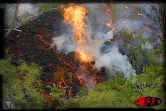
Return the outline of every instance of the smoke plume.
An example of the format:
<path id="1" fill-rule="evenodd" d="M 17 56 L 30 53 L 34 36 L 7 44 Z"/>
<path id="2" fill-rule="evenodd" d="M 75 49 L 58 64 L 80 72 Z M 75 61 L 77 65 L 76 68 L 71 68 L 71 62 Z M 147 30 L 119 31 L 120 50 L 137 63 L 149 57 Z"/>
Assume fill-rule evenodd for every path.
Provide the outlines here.
<path id="1" fill-rule="evenodd" d="M 94 67 L 99 69 L 104 66 L 106 67 L 110 75 L 113 74 L 110 70 L 110 68 L 113 68 L 121 72 L 123 72 L 124 76 L 125 77 L 129 79 L 131 71 L 135 76 L 135 71 L 132 67 L 132 66 L 128 60 L 127 56 L 126 55 L 122 55 L 119 51 L 118 45 L 116 43 L 114 44 L 112 43 L 109 45 L 104 44 L 113 38 L 113 34 L 114 33 L 110 32 L 110 28 L 106 26 L 99 21 L 100 17 L 107 16 L 103 13 L 105 12 L 99 13 L 95 12 L 94 9 L 97 5 L 98 8 L 99 6 L 99 4 L 86 4 L 82 6 L 86 6 L 88 10 L 88 18 L 86 22 L 87 24 L 86 33 L 87 39 L 86 39 L 89 45 L 90 50 L 90 54 L 93 54 L 95 61 Z M 66 54 L 73 51 L 80 52 L 76 50 L 75 49 L 76 44 L 72 38 L 74 34 L 69 36 L 69 35 L 65 34 L 67 35 L 63 35 L 56 37 L 53 38 L 53 41 L 59 51 L 64 51 Z M 101 6 L 99 7 L 104 8 L 105 7 Z"/>
<path id="2" fill-rule="evenodd" d="M 127 49 L 127 47 L 123 46 L 123 37 L 118 37 L 114 38 L 114 35 L 119 35 L 117 31 L 122 31 L 122 32 L 127 30 L 132 33 L 134 30 L 137 36 L 142 30 L 143 32 L 143 37 L 145 38 L 149 38 L 149 37 L 153 40 L 153 44 L 149 43 L 150 42 L 146 42 L 145 46 L 142 46 L 142 49 L 146 49 L 149 50 L 152 48 L 155 43 L 157 47 L 160 43 L 158 36 L 161 36 L 161 32 L 157 17 L 155 13 L 156 9 L 156 4 L 144 4 L 146 3 L 136 4 L 132 3 L 132 4 L 128 3 L 122 4 L 124 3 L 116 4 L 105 4 L 93 3 L 89 3 L 87 4 L 82 4 L 88 11 L 87 15 L 86 16 L 87 18 L 85 22 L 87 26 L 85 30 L 86 34 L 86 40 L 90 48 L 85 52 L 90 55 L 92 54 L 94 56 L 94 60 L 95 62 L 94 67 L 98 68 L 99 69 L 104 66 L 106 67 L 109 74 L 113 74 L 110 70 L 110 68 L 113 68 L 121 72 L 123 72 L 124 76 L 124 77 L 128 78 L 130 76 L 130 72 L 132 72 L 135 76 L 135 71 L 129 61 L 127 56 L 120 54 L 121 50 Z M 70 25 L 68 24 L 63 23 L 60 27 L 64 27 L 66 28 L 61 28 L 60 31 L 61 35 L 57 36 L 52 39 L 54 43 L 52 46 L 56 46 L 57 50 L 63 52 L 67 54 L 74 51 L 79 52 L 76 41 L 73 38 L 74 34 Z M 21 4 L 19 12 L 19 17 L 27 12 L 34 15 L 38 13 L 39 8 L 37 5 L 29 4 Z M 116 43 L 110 43 L 110 39 L 115 39 Z M 11 7 L 8 11 L 12 13 L 13 8 Z M 84 47 L 83 43 L 81 47 Z M 108 23 L 110 24 L 105 24 Z M 137 45 L 139 44 L 134 44 Z"/>

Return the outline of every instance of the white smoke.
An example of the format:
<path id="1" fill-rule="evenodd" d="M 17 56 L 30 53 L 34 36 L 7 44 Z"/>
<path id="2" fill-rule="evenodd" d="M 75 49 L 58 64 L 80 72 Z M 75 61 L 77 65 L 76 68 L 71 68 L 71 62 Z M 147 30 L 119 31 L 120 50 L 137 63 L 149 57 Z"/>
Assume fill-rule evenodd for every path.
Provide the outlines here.
<path id="1" fill-rule="evenodd" d="M 140 30 L 143 30 L 143 37 L 147 38 L 151 36 L 153 40 L 158 41 L 158 39 L 156 33 L 161 32 L 157 18 L 155 14 L 155 6 L 156 4 L 124 4 L 113 4 L 107 5 L 111 7 L 116 6 L 117 6 L 119 11 L 113 9 L 109 15 L 108 17 L 104 12 L 104 4 L 92 3 L 90 4 L 82 4 L 87 7 L 89 13 L 88 14 L 88 19 L 87 23 L 88 27 L 87 30 L 87 40 L 90 45 L 91 49 L 88 51 L 94 55 L 96 60 L 94 66 L 100 69 L 103 66 L 107 67 L 107 69 L 108 69 L 115 66 L 119 71 L 124 72 L 126 71 L 126 75 L 123 75 L 128 78 L 129 76 L 129 72 L 131 72 L 135 74 L 135 70 L 132 67 L 127 58 L 127 56 L 121 54 L 117 45 L 108 45 L 105 50 L 101 51 L 101 48 L 105 46 L 104 42 L 110 39 L 113 39 L 113 35 L 112 33 L 108 33 L 110 30 L 110 28 L 104 25 L 100 20 L 107 22 L 116 14 L 116 20 L 114 20 L 113 24 L 115 24 L 115 30 L 114 34 L 118 34 L 118 31 L 123 31 L 127 30 L 131 32 L 136 31 L 136 34 L 140 32 Z M 56 46 L 57 50 L 65 52 L 65 54 L 68 54 L 69 52 L 76 51 L 76 44 L 74 40 L 72 38 L 73 34 L 72 36 L 70 32 L 69 33 L 60 35 L 61 36 L 55 37 L 54 36 L 53 41 Z M 37 5 L 33 4 L 21 4 L 18 15 L 21 16 L 28 12 L 30 14 L 34 14 L 32 15 L 38 14 L 39 7 Z M 153 45 L 148 42 L 146 42 L 145 46 L 142 46 L 143 49 L 149 49 L 153 48 Z M 14 11 L 14 7 L 10 7 L 8 11 L 12 14 Z M 68 30 L 72 30 L 69 27 Z M 118 45 L 121 44 L 119 41 Z M 10 19 L 8 23 L 10 24 Z M 134 17 L 135 19 L 132 18 Z M 107 53 L 102 53 L 105 52 Z"/>
<path id="2" fill-rule="evenodd" d="M 99 69 L 104 66 L 108 69 L 113 68 L 119 71 L 124 74 L 125 79 L 126 78 L 129 78 L 130 76 L 130 72 L 134 73 L 132 74 L 135 75 L 135 71 L 132 67 L 132 66 L 128 60 L 126 55 L 121 55 L 123 54 L 119 53 L 119 49 L 117 44 L 113 45 L 111 46 L 113 47 L 108 47 L 108 49 L 106 50 L 110 51 L 102 55 L 97 59 L 95 63 L 95 67 L 97 67 Z M 111 71 L 110 73 L 112 73 Z"/>
<path id="3" fill-rule="evenodd" d="M 27 3 L 22 3 L 24 4 L 20 4 L 19 9 L 18 17 L 20 15 L 26 14 L 24 13 L 28 12 L 29 14 L 33 14 L 34 15 L 39 13 L 38 9 L 39 11 L 39 7 L 35 4 Z"/>
<path id="4" fill-rule="evenodd" d="M 117 16 L 117 17 L 114 23 L 116 24 L 116 31 L 118 35 L 118 31 L 123 31 L 127 30 L 131 32 L 135 31 L 136 35 L 138 35 L 140 31 L 143 31 L 143 38 L 148 38 L 150 37 L 153 41 L 154 42 L 158 41 L 159 38 L 158 37 L 157 33 L 161 33 L 161 29 L 159 24 L 158 19 L 156 15 L 156 8 L 157 4 L 147 4 L 143 3 L 135 4 L 128 3 L 124 4 L 120 4 L 118 5 L 119 9 Z M 153 45 L 149 43 L 146 44 L 149 44 L 144 47 L 141 48 L 145 48 L 147 46 L 146 50 L 147 49 L 149 49 L 151 48 L 149 47 Z M 114 9 L 111 13 L 113 15 L 115 13 Z"/>
<path id="5" fill-rule="evenodd" d="M 100 32 L 96 32 L 95 37 L 93 40 L 89 38 L 88 41 L 90 44 L 91 53 L 93 53 L 95 57 L 96 58 L 94 67 L 98 68 L 100 71 L 100 68 L 104 66 L 108 69 L 112 68 L 114 66 L 116 67 L 116 71 L 117 70 L 124 73 L 124 77 L 129 78 L 130 76 L 130 72 L 132 72 L 135 76 L 135 71 L 132 67 L 129 61 L 128 60 L 126 55 L 122 55 L 119 51 L 118 45 L 117 44 L 113 44 L 110 46 L 108 47 L 107 45 L 107 50 L 104 50 L 108 53 L 101 53 L 101 50 L 100 50 L 106 40 L 113 39 L 113 34 L 111 33 L 105 33 L 107 34 Z M 70 52 L 75 51 L 76 46 L 76 43 L 72 40 L 72 36 L 65 35 L 61 35 L 63 36 L 55 37 L 54 36 L 53 41 L 59 51 L 64 51 L 66 55 L 67 54 Z M 111 75 L 111 72 L 110 73 Z"/>
<path id="6" fill-rule="evenodd" d="M 21 24 L 21 22 L 25 21 L 25 19 L 23 19 L 23 15 L 25 18 L 26 14 L 28 14 L 30 15 L 29 18 L 39 13 L 39 8 L 37 4 L 27 3 L 20 3 L 18 9 L 18 14 L 16 20 L 15 26 L 17 26 Z M 7 27 L 11 25 L 14 14 L 16 9 L 16 5 L 19 5 L 17 4 L 7 4 L 5 15 L 5 21 L 6 19 L 5 24 L 6 28 Z M 22 16 L 22 20 L 21 18 Z"/>
<path id="7" fill-rule="evenodd" d="M 72 36 L 66 35 L 68 34 L 64 34 L 58 37 L 53 38 L 53 41 L 55 45 L 56 43 L 57 50 L 64 52 L 66 53 L 64 54 L 68 54 L 70 52 L 75 51 L 76 45 L 75 41 L 73 39 L 72 41 Z"/>
<path id="8" fill-rule="evenodd" d="M 94 67 L 98 68 L 100 71 L 100 68 L 104 66 L 108 69 L 112 68 L 116 66 L 116 70 L 123 72 L 125 78 L 129 78 L 130 76 L 130 72 L 132 72 L 135 76 L 135 71 L 132 67 L 130 63 L 127 58 L 127 56 L 123 55 L 119 52 L 118 46 L 115 44 L 110 45 L 112 46 L 106 46 L 107 48 L 107 53 L 102 53 L 106 51 L 105 50 L 101 50 L 105 45 L 104 43 L 108 40 L 113 39 L 113 33 L 109 32 L 109 30 L 103 25 L 102 24 L 100 28 L 98 27 L 95 28 L 99 30 L 92 29 L 95 27 L 93 27 L 90 19 L 94 18 L 90 16 L 91 15 L 91 11 L 94 15 L 99 16 L 95 14 L 94 14 L 90 6 L 92 5 L 92 3 L 89 7 L 89 17 L 87 23 L 88 27 L 86 31 L 87 37 L 87 41 L 90 46 L 90 49 L 87 51 L 91 51 L 89 52 L 94 55 L 95 61 Z M 53 41 L 59 51 L 65 51 L 66 54 L 73 51 L 80 52 L 76 50 L 75 51 L 76 45 L 76 44 L 72 38 L 72 35 L 69 36 L 68 34 L 62 34 L 61 36 L 53 38 Z M 104 12 L 103 14 L 100 15 L 104 15 Z M 110 70 L 109 73 L 111 74 Z M 97 6 L 96 3 L 95 6 Z M 98 20 L 97 23 L 99 23 Z M 91 7 L 93 8 L 95 7 Z"/>
<path id="9" fill-rule="evenodd" d="M 98 68 L 100 70 L 101 67 L 106 67 L 110 75 L 114 74 L 109 70 L 112 68 L 117 70 L 124 74 L 124 78 L 129 78 L 131 73 L 136 76 L 136 72 L 133 68 L 129 61 L 127 56 L 126 55 L 122 55 L 119 51 L 119 47 L 117 46 L 121 43 L 111 43 L 110 45 L 106 45 L 105 42 L 110 39 L 113 39 L 113 33 L 108 32 L 112 30 L 100 21 L 101 20 L 104 22 L 108 22 L 112 17 L 115 12 L 113 11 L 107 16 L 104 12 L 104 6 L 103 4 L 93 3 L 89 4 L 82 4 L 87 7 L 88 11 L 88 21 L 86 21 L 88 26 L 87 31 L 87 41 L 90 46 L 90 50 L 87 50 L 95 56 L 95 62 L 94 67 Z M 143 37 L 145 38 L 152 37 L 152 39 L 156 37 L 155 33 L 160 32 L 159 25 L 155 25 L 156 22 L 157 24 L 157 19 L 155 15 L 155 14 L 152 15 L 154 12 L 154 5 L 152 4 L 135 4 L 136 9 L 132 7 L 132 4 L 116 4 L 119 9 L 116 20 L 114 20 L 113 24 L 115 24 L 115 30 L 114 34 L 118 34 L 118 31 L 125 31 L 127 30 L 131 32 L 131 33 L 135 31 L 136 35 L 138 35 L 142 30 L 143 32 Z M 67 35 L 63 35 L 58 37 L 53 38 L 53 40 L 58 50 L 65 51 L 66 54 L 72 51 L 78 51 L 76 50 L 75 49 L 76 45 L 74 41 L 72 39 L 72 34 L 71 36 Z M 146 49 L 150 50 L 154 46 L 148 42 L 146 42 L 144 47 L 143 45 L 141 48 Z M 135 20 L 130 18 L 135 17 Z"/>
<path id="10" fill-rule="evenodd" d="M 144 49 L 148 49 L 149 50 L 153 48 L 154 48 L 153 45 L 148 42 L 146 42 L 144 47 L 142 44 L 142 48 Z"/>

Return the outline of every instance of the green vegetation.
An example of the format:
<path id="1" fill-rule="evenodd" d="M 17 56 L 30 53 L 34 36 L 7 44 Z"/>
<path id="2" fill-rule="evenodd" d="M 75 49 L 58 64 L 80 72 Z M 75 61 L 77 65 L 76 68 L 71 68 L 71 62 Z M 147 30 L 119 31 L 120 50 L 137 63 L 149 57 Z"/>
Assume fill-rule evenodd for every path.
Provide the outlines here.
<path id="1" fill-rule="evenodd" d="M 17 17 L 18 19 L 19 20 L 23 22 L 23 24 L 26 24 L 29 20 L 30 18 L 34 16 L 35 15 L 28 13 L 30 12 L 27 12 Z"/>
<path id="2" fill-rule="evenodd" d="M 50 3 L 46 4 L 39 4 L 39 10 L 40 14 L 42 12 L 48 12 L 52 10 L 53 8 L 57 8 L 61 6 L 59 5 L 61 4 L 55 3 L 48 4 Z"/>
<path id="3" fill-rule="evenodd" d="M 42 71 L 41 67 L 34 63 L 28 64 L 24 61 L 20 60 L 21 64 L 19 66 L 15 66 L 12 62 L 12 58 L 4 59 L 0 60 L 0 74 L 3 74 L 3 101 L 9 100 L 13 102 L 17 110 L 22 108 L 29 109 L 42 109 L 48 107 L 52 107 L 58 109 L 63 109 L 71 107 L 76 108 L 88 108 L 86 107 L 95 108 L 93 107 L 99 108 L 103 108 L 107 107 L 112 108 L 117 108 L 122 107 L 129 108 L 133 107 L 134 108 L 140 107 L 135 104 L 136 98 L 143 96 L 151 96 L 160 98 L 163 101 L 160 105 L 152 107 L 158 109 L 164 109 L 164 89 L 163 91 L 165 73 L 164 75 L 164 67 L 162 62 L 156 61 L 159 54 L 163 56 L 164 47 L 163 46 L 163 41 L 158 48 L 155 49 L 145 50 L 141 48 L 146 45 L 146 42 L 152 43 L 150 38 L 142 38 L 142 31 L 140 34 L 133 37 L 134 33 L 126 31 L 124 32 L 119 32 L 122 36 L 126 38 L 126 44 L 123 45 L 128 45 L 128 50 L 131 54 L 128 59 L 132 62 L 133 67 L 137 70 L 141 70 L 136 76 L 132 76 L 132 73 L 130 79 L 125 79 L 120 72 L 112 70 L 117 73 L 117 77 L 112 77 L 107 81 L 102 83 L 88 91 L 86 87 L 82 88 L 80 92 L 77 93 L 75 97 L 66 98 L 65 91 L 58 88 L 54 83 L 46 87 L 50 89 L 51 93 L 50 92 L 51 99 L 57 101 L 58 105 L 54 106 L 51 104 L 46 104 L 46 100 L 43 96 L 43 87 L 39 84 L 35 84 L 41 82 L 40 75 Z M 143 64 L 144 59 L 148 60 L 147 64 Z M 7 55 L 7 48 L 6 53 Z"/>
<path id="4" fill-rule="evenodd" d="M 89 107 L 94 108 L 94 107 L 99 108 L 106 108 L 104 107 L 112 108 L 127 107 L 131 107 L 135 108 L 138 107 L 134 102 L 136 98 L 143 96 L 152 96 L 160 98 L 162 100 L 162 104 L 158 106 L 153 107 L 159 109 L 164 108 L 164 94 L 163 87 L 164 79 L 164 74 L 162 73 L 163 69 L 162 63 L 158 63 L 157 65 L 158 73 L 154 72 L 156 71 L 153 65 L 147 66 L 146 65 L 144 72 L 141 74 L 134 77 L 132 75 L 130 79 L 126 79 L 121 76 L 113 77 L 111 78 L 107 81 L 95 87 L 89 91 L 88 91 L 86 87 L 82 88 L 82 90 L 74 97 L 69 99 L 65 98 L 65 91 L 58 89 L 55 85 L 55 84 L 46 86 L 50 89 L 51 93 L 51 96 L 52 100 L 56 100 L 61 104 L 56 108 L 61 109 L 62 109 L 70 107 L 85 108 Z M 32 64 L 28 65 L 28 64 L 24 62 L 19 66 L 15 67 L 17 66 L 11 64 L 11 59 L 7 60 L 1 60 L 0 63 L 0 69 L 1 67 L 0 73 L 3 74 L 3 98 L 4 102 L 7 98 L 7 95 L 12 95 L 10 99 L 11 101 L 15 101 L 16 110 L 17 109 L 23 108 L 30 109 L 40 109 L 44 108 L 45 104 L 44 106 L 45 101 L 42 96 L 40 92 L 42 92 L 42 88 L 38 86 L 34 85 L 34 82 L 38 80 L 39 82 L 39 76 L 41 72 L 41 67 L 37 66 L 36 64 Z M 29 101 L 28 99 L 24 98 L 29 98 Z M 27 97 L 24 96 L 27 95 Z"/>
<path id="5" fill-rule="evenodd" d="M 140 108 L 135 103 L 136 98 L 138 98 L 142 96 L 149 96 L 161 98 L 162 102 L 161 104 L 157 106 L 153 106 L 152 108 L 159 109 L 164 109 L 164 101 L 165 103 L 164 96 L 164 76 L 165 78 L 164 69 L 164 64 L 161 62 L 157 62 L 157 57 L 159 53 L 155 53 L 155 52 L 159 52 L 163 54 L 163 43 L 161 43 L 159 47 L 156 49 L 153 48 L 148 51 L 141 48 L 146 45 L 146 41 L 151 43 L 153 41 L 149 38 L 143 38 L 142 35 L 143 31 L 142 33 L 141 31 L 139 35 L 133 37 L 133 33 L 126 31 L 124 32 L 118 32 L 123 35 L 122 36 L 126 38 L 127 42 L 123 45 L 129 45 L 129 49 L 127 49 L 132 54 L 129 58 L 129 60 L 133 62 L 132 66 L 135 66 L 135 69 L 141 70 L 142 67 L 142 71 L 137 74 L 139 75 L 133 76 L 131 73 L 131 77 L 130 79 L 126 79 L 117 71 L 118 76 L 114 77 L 112 77 L 107 81 L 95 87 L 89 91 L 88 92 L 87 88 L 83 88 L 79 93 L 77 93 L 76 97 L 72 98 L 72 102 L 68 102 L 67 104 L 63 104 L 63 106 L 59 106 L 59 108 L 77 107 L 80 108 L 121 108 Z M 147 59 L 148 63 L 143 65 L 143 59 Z M 140 53 L 142 50 L 143 54 Z M 67 101 L 71 101 L 71 98 L 70 100 Z M 133 57 L 135 56 L 136 58 Z"/>
<path id="6" fill-rule="evenodd" d="M 20 66 L 16 66 L 12 64 L 10 57 L 9 59 L 0 60 L 0 74 L 4 75 L 3 76 L 3 101 L 9 100 L 10 101 L 14 102 L 16 109 L 24 108 L 29 109 L 29 108 L 38 109 L 44 108 L 44 106 L 45 100 L 44 100 L 42 95 L 41 94 L 42 91 L 40 87 L 34 84 L 38 80 L 40 80 L 41 67 L 33 63 L 29 65 L 27 63 L 23 62 Z"/>
<path id="7" fill-rule="evenodd" d="M 164 79 L 165 75 L 163 63 L 158 61 L 158 57 L 159 55 L 163 57 L 164 49 L 164 43 L 162 40 L 159 47 L 155 49 L 153 48 L 149 50 L 141 49 L 145 47 L 147 42 L 152 43 L 151 37 L 147 38 L 142 37 L 144 31 L 140 31 L 140 34 L 137 35 L 133 32 L 126 31 L 124 32 L 119 32 L 120 35 L 125 38 L 126 42 L 123 45 L 129 47 L 125 50 L 130 53 L 129 60 L 134 68 L 137 72 L 136 76 L 131 75 L 130 79 L 123 78 L 122 74 L 116 70 L 117 76 L 108 78 L 109 80 L 98 85 L 89 90 L 85 87 L 82 88 L 80 92 L 77 93 L 75 97 L 66 98 L 65 91 L 58 88 L 54 83 L 46 86 L 50 91 L 51 100 L 55 100 L 58 104 L 56 107 L 51 104 L 47 105 L 46 103 L 48 102 L 43 96 L 44 92 L 40 77 L 41 77 L 42 68 L 33 62 L 29 64 L 24 61 L 20 60 L 20 65 L 17 66 L 13 64 L 12 59 L 8 58 L 0 60 L 0 72 L 3 76 L 3 102 L 8 101 L 6 100 L 14 102 L 15 109 L 43 109 L 48 107 L 52 107 L 57 109 L 74 108 L 106 108 L 136 108 L 140 107 L 135 104 L 136 98 L 143 96 L 153 96 L 161 99 L 162 103 L 158 106 L 154 106 L 153 108 L 160 109 L 164 109 L 164 88 L 163 90 L 164 84 Z M 50 10 L 55 7 L 59 7 L 59 4 L 39 4 L 39 11 L 41 12 Z M 54 75 L 57 75 L 53 78 L 59 82 L 63 78 L 65 74 L 62 74 L 64 70 L 62 67 L 59 67 Z M 114 10 L 115 14 L 111 16 L 113 21 L 115 21 L 121 8 L 116 5 L 112 8 L 118 7 Z M 27 19 L 32 15 L 26 13 L 22 19 Z M 9 53 L 7 47 L 5 50 L 5 54 Z M 147 60 L 147 63 L 143 63 L 144 60 Z M 137 19 L 133 17 L 134 20 Z"/>
<path id="8" fill-rule="evenodd" d="M 51 95 L 52 100 L 56 100 L 60 102 L 62 100 L 61 97 L 65 96 L 65 91 L 60 89 L 57 87 L 56 86 L 54 82 L 51 87 L 51 85 L 48 85 L 47 88 L 49 88 L 51 91 L 50 95 Z"/>
<path id="9" fill-rule="evenodd" d="M 163 102 L 162 104 L 158 106 L 154 106 L 154 108 L 163 109 L 164 107 L 164 92 L 162 88 L 162 85 L 164 81 L 163 79 L 163 75 L 158 77 L 154 79 L 150 78 L 154 83 L 149 83 L 149 77 L 152 75 L 144 76 L 147 74 L 142 74 L 135 77 L 135 81 L 134 83 L 130 80 L 125 79 L 119 76 L 118 77 L 112 78 L 108 81 L 103 83 L 98 86 L 97 86 L 91 91 L 89 91 L 87 95 L 84 96 L 86 97 L 80 96 L 78 99 L 77 97 L 78 101 L 79 107 L 85 108 L 89 107 L 94 108 L 94 107 L 99 108 L 117 108 L 121 107 L 124 108 L 131 107 L 135 108 L 138 107 L 135 103 L 136 98 L 138 98 L 142 96 L 152 96 L 156 97 L 161 98 L 162 102 Z"/>

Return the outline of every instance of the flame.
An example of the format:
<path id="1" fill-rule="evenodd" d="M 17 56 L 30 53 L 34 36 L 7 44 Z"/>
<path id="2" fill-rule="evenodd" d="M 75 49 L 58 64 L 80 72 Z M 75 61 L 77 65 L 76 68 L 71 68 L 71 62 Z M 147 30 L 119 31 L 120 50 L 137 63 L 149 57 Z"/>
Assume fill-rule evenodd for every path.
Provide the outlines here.
<path id="1" fill-rule="evenodd" d="M 112 20 L 107 21 L 109 22 L 104 23 L 104 21 L 100 19 L 99 19 L 101 23 L 102 23 L 111 28 L 111 31 L 110 29 L 109 33 L 113 33 L 115 30 L 115 26 L 117 25 L 113 24 Z M 104 5 L 105 9 L 105 13 L 108 17 L 109 12 L 111 12 L 111 8 L 107 7 L 105 6 L 107 5 Z"/>
<path id="2" fill-rule="evenodd" d="M 57 87 L 58 87 L 63 90 L 64 90 L 64 88 L 62 84 L 63 84 L 63 82 L 59 82 L 57 85 Z"/>
<path id="3" fill-rule="evenodd" d="M 111 8 L 106 8 L 105 11 L 106 14 L 109 14 L 111 12 Z"/>
<path id="4" fill-rule="evenodd" d="M 75 5 L 76 6 L 70 6 L 66 7 L 60 6 L 63 7 L 63 10 L 61 10 L 63 13 L 64 18 L 63 22 L 71 25 L 72 27 L 72 32 L 74 33 L 73 40 L 77 41 L 76 42 L 76 50 L 75 59 L 76 59 L 80 60 L 79 64 L 73 64 L 72 62 L 68 62 L 64 55 L 63 54 L 59 54 L 58 51 L 53 49 L 52 52 L 54 52 L 56 57 L 66 66 L 57 68 L 53 74 L 54 78 L 52 79 L 50 83 L 47 83 L 43 82 L 42 85 L 44 88 L 48 84 L 54 83 L 55 82 L 57 87 L 63 90 L 66 90 L 67 92 L 66 96 L 67 95 L 70 97 L 74 95 L 74 91 L 73 87 L 70 87 L 71 84 L 74 84 L 72 78 L 75 77 L 78 79 L 81 86 L 93 85 L 97 85 L 105 80 L 104 79 L 102 76 L 103 75 L 97 75 L 98 69 L 93 68 L 93 65 L 89 62 L 94 61 L 94 57 L 92 53 L 91 55 L 91 48 L 87 40 L 86 29 L 87 27 L 85 22 L 86 18 L 87 10 L 83 6 L 79 6 Z M 48 46 L 53 44 L 53 43 L 48 41 L 48 39 L 46 39 L 47 35 L 43 35 L 42 30 L 39 30 L 38 34 L 37 32 L 36 34 L 37 40 L 39 40 L 43 43 L 42 46 L 43 47 L 48 47 Z M 71 79 L 66 79 L 65 74 L 71 71 L 75 71 L 70 74 L 69 75 Z M 49 100 L 50 100 L 50 96 L 48 93 L 43 96 Z M 113 26 L 112 23 L 112 21 L 109 21 L 110 27 Z M 50 66 L 54 64 L 50 63 L 48 65 Z M 79 70 L 78 69 L 78 68 L 82 70 L 83 70 L 83 72 Z M 75 74 L 74 76 L 72 75 Z"/>
<path id="5" fill-rule="evenodd" d="M 108 32 L 113 33 L 114 30 L 115 32 L 115 26 L 112 22 L 112 20 L 110 20 L 110 21 L 106 23 L 106 26 L 110 27 L 112 29 Z"/>
<path id="6" fill-rule="evenodd" d="M 94 58 L 93 59 L 93 54 L 91 54 L 90 46 L 87 41 L 86 28 L 86 24 L 85 22 L 86 18 L 87 10 L 86 8 L 82 6 L 74 5 L 75 6 L 71 5 L 73 6 L 69 6 L 65 8 L 64 7 L 63 14 L 64 18 L 63 22 L 71 25 L 72 27 L 72 31 L 74 34 L 73 38 L 76 42 L 76 51 L 80 53 L 78 54 L 76 54 L 75 57 L 77 60 L 79 55 L 79 57 L 80 61 L 84 62 L 88 62 L 93 60 Z"/>
<path id="7" fill-rule="evenodd" d="M 44 40 L 42 35 L 40 34 L 35 35 L 40 38 L 43 43 L 44 41 L 44 44 L 50 44 L 48 42 Z"/>

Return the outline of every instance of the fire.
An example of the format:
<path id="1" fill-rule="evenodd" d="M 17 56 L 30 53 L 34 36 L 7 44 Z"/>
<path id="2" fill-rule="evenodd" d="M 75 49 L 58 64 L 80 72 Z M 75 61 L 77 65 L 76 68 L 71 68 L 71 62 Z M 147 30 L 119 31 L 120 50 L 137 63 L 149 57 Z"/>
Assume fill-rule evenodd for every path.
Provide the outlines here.
<path id="1" fill-rule="evenodd" d="M 105 75 L 96 74 L 100 71 L 99 70 L 94 68 L 91 62 L 94 61 L 94 57 L 92 53 L 91 52 L 91 47 L 87 40 L 88 40 L 86 33 L 87 28 L 85 20 L 86 20 L 86 15 L 88 12 L 86 8 L 82 6 L 72 5 L 74 6 L 63 7 L 63 10 L 62 10 L 64 18 L 63 22 L 66 23 L 70 24 L 72 27 L 72 32 L 74 33 L 73 38 L 76 42 L 76 48 L 75 59 L 79 59 L 79 63 L 77 64 L 73 64 L 73 63 L 68 61 L 62 53 L 58 53 L 58 51 L 53 49 L 52 51 L 62 64 L 66 65 L 64 66 L 55 67 L 55 71 L 53 73 L 53 78 L 50 83 L 43 82 L 42 85 L 44 87 L 49 84 L 56 83 L 56 86 L 61 89 L 64 90 L 66 90 L 66 95 L 70 97 L 75 95 L 75 87 L 71 86 L 74 85 L 76 80 L 72 78 L 76 78 L 78 79 L 78 83 L 75 84 L 78 84 L 79 82 L 80 86 L 79 87 L 91 85 L 91 86 L 96 85 L 97 85 L 105 80 L 103 77 Z M 47 35 L 43 35 L 43 30 L 39 30 L 38 33 L 35 34 L 37 38 L 36 40 L 40 40 L 43 44 L 39 44 L 40 47 L 41 45 L 41 49 L 52 45 L 52 41 L 51 43 L 47 37 L 49 36 Z M 51 97 L 50 97 L 49 93 L 47 93 L 44 95 L 45 99 L 46 97 L 49 101 Z M 112 21 L 108 21 L 110 22 L 110 27 L 113 26 L 112 23 Z M 51 66 L 54 64 L 50 63 L 49 62 L 49 66 Z M 70 77 L 67 79 L 65 78 Z"/>
<path id="2" fill-rule="evenodd" d="M 48 42 L 43 39 L 43 36 L 40 34 L 35 35 L 40 38 L 42 42 L 44 42 L 44 44 L 49 44 Z M 50 43 L 50 44 L 52 44 Z"/>
<path id="3" fill-rule="evenodd" d="M 105 11 L 106 14 L 108 14 L 112 11 L 111 10 L 110 8 L 106 8 Z"/>
<path id="4" fill-rule="evenodd" d="M 107 26 L 111 27 L 111 23 L 106 23 Z"/>
<path id="5" fill-rule="evenodd" d="M 64 7 L 63 14 L 64 18 L 63 22 L 66 23 L 70 24 L 72 27 L 72 31 L 74 34 L 73 38 L 76 42 L 76 52 L 79 52 L 79 56 L 77 53 L 75 56 L 76 59 L 78 59 L 78 55 L 80 60 L 80 61 L 85 62 L 89 62 L 93 60 L 94 59 L 92 54 L 91 53 L 90 46 L 87 41 L 86 29 L 86 25 L 85 21 L 86 19 L 86 15 L 88 12 L 86 8 L 82 6 L 74 5 L 70 6 L 69 6 L 65 8 Z"/>
<path id="6" fill-rule="evenodd" d="M 114 30 L 115 32 L 115 27 L 114 29 L 115 26 L 112 22 L 111 20 L 110 22 L 106 23 L 106 26 L 110 27 L 112 29 L 108 32 L 113 33 Z"/>
<path id="7" fill-rule="evenodd" d="M 83 42 L 83 38 L 85 38 L 85 29 L 86 25 L 84 21 L 85 19 L 85 15 L 87 14 L 87 10 L 83 7 L 81 6 L 76 6 L 78 5 L 74 6 L 70 6 L 64 9 L 64 21 L 62 22 L 67 23 L 73 26 L 72 32 L 73 31 L 75 35 L 74 36 L 74 41 L 75 39 L 78 43 L 82 43 Z"/>
<path id="8" fill-rule="evenodd" d="M 89 56 L 88 56 L 84 53 L 80 53 L 80 58 L 82 61 L 86 61 L 87 59 L 91 61 L 93 60 L 91 58 L 93 57 Z"/>

